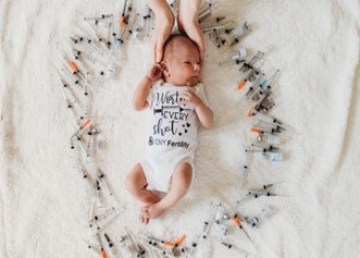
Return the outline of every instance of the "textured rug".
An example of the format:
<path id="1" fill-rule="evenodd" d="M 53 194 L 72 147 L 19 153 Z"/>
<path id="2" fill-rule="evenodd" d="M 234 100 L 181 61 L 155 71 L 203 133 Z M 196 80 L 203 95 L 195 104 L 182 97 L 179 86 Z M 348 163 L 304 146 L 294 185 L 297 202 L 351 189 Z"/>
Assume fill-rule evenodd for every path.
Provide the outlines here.
<path id="1" fill-rule="evenodd" d="M 217 200 L 248 216 L 258 215 L 264 207 L 271 207 L 276 211 L 270 218 L 261 220 L 257 228 L 244 225 L 251 240 L 242 232 L 230 226 L 227 240 L 235 245 L 232 249 L 222 244 L 215 224 L 206 240 L 198 248 L 194 257 L 241 257 L 236 247 L 248 250 L 250 257 L 285 258 L 320 258 L 357 257 L 360 252 L 360 226 L 359 181 L 360 79 L 359 56 L 360 2 L 355 0 L 272 0 L 245 0 L 241 1 L 218 1 L 219 13 L 234 18 L 239 22 L 248 21 L 252 29 L 238 44 L 252 54 L 261 49 L 265 54 L 261 69 L 269 75 L 276 69 L 281 69 L 276 89 L 276 105 L 270 114 L 281 119 L 290 129 L 286 132 L 288 139 L 283 146 L 284 160 L 280 162 L 271 162 L 259 156 L 252 157 L 246 182 L 241 176 L 241 170 L 246 160 L 244 149 L 249 144 L 251 123 L 246 115 L 251 105 L 242 94 L 233 90 L 240 77 L 238 66 L 230 63 L 217 64 L 219 49 L 206 37 L 207 52 L 204 69 L 204 83 L 215 117 L 214 128 L 201 130 L 196 160 L 197 169 L 194 184 L 189 194 L 165 215 L 145 226 L 138 222 L 139 206 L 124 188 L 124 178 L 135 162 L 143 156 L 146 147 L 144 121 L 147 112 L 134 112 L 131 107 L 131 98 L 135 87 L 149 67 L 151 60 L 150 42 L 148 38 L 130 44 L 122 51 L 111 78 L 96 90 L 92 103 L 92 111 L 98 118 L 99 129 L 97 162 L 106 173 L 106 178 L 117 201 L 124 209 L 106 230 L 118 249 L 125 228 L 140 235 L 146 232 L 163 239 L 173 240 L 185 233 L 187 246 L 202 232 L 204 220 L 208 218 L 210 201 Z M 121 13 L 123 1 L 106 0 L 40 1 L 1 0 L 0 14 L 0 251 L 1 258 L 47 257 L 99 257 L 98 247 L 89 250 L 88 245 L 96 243 L 88 226 L 89 195 L 77 168 L 78 158 L 69 147 L 69 137 L 77 129 L 63 99 L 58 77 L 51 67 L 60 62 L 61 51 L 83 18 L 106 13 Z M 253 199 L 241 205 L 235 204 L 251 187 L 276 182 L 274 191 L 280 196 Z M 127 257 L 119 252 L 117 257 Z"/>

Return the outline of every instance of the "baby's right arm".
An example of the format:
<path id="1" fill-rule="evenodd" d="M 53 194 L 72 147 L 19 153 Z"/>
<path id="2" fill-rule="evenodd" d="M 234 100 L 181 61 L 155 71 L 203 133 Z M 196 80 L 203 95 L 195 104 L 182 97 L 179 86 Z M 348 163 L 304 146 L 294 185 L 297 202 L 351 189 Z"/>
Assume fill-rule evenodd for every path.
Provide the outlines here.
<path id="1" fill-rule="evenodd" d="M 154 64 L 153 64 L 149 71 L 146 75 L 141 81 L 136 88 L 132 99 L 133 107 L 136 111 L 140 111 L 145 109 L 147 108 L 149 104 L 147 101 L 147 97 L 150 89 L 154 81 L 156 81 L 160 79 L 162 75 L 162 70 L 160 64 L 156 63 Z"/>

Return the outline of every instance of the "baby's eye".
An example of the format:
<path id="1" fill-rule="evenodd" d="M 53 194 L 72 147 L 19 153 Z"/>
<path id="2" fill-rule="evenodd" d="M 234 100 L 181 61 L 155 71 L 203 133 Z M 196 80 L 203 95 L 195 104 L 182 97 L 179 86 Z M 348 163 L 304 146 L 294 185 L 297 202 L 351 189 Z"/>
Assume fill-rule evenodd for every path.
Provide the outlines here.
<path id="1" fill-rule="evenodd" d="M 191 62 L 190 61 L 186 61 L 183 63 L 187 64 L 191 64 Z"/>

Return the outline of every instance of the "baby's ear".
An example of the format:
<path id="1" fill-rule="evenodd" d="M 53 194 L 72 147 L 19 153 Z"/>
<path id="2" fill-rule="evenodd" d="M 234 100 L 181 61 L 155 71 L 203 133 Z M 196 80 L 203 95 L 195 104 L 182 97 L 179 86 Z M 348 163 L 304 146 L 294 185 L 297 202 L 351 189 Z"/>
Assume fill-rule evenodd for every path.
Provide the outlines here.
<path id="1" fill-rule="evenodd" d="M 165 77 L 169 77 L 170 75 L 169 69 L 168 68 L 168 64 L 167 62 L 163 60 L 163 61 L 160 62 L 160 64 L 163 74 Z"/>

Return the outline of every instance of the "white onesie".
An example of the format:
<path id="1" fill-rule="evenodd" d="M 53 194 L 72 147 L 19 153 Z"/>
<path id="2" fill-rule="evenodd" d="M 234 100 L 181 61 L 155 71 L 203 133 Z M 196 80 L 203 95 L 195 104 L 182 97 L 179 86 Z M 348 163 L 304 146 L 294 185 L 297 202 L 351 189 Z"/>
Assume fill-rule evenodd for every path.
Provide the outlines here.
<path id="1" fill-rule="evenodd" d="M 148 101 L 149 105 L 147 127 L 147 147 L 144 159 L 140 162 L 148 183 L 147 189 L 163 192 L 168 192 L 171 177 L 176 166 L 181 162 L 187 161 L 192 167 L 193 177 L 194 175 L 194 158 L 197 145 L 197 132 L 200 123 L 194 108 L 191 104 L 178 104 L 184 91 L 188 89 L 194 90 L 198 97 L 208 106 L 203 84 L 199 84 L 193 87 L 183 86 L 174 86 L 164 82 L 160 82 L 152 87 L 148 96 Z"/>

